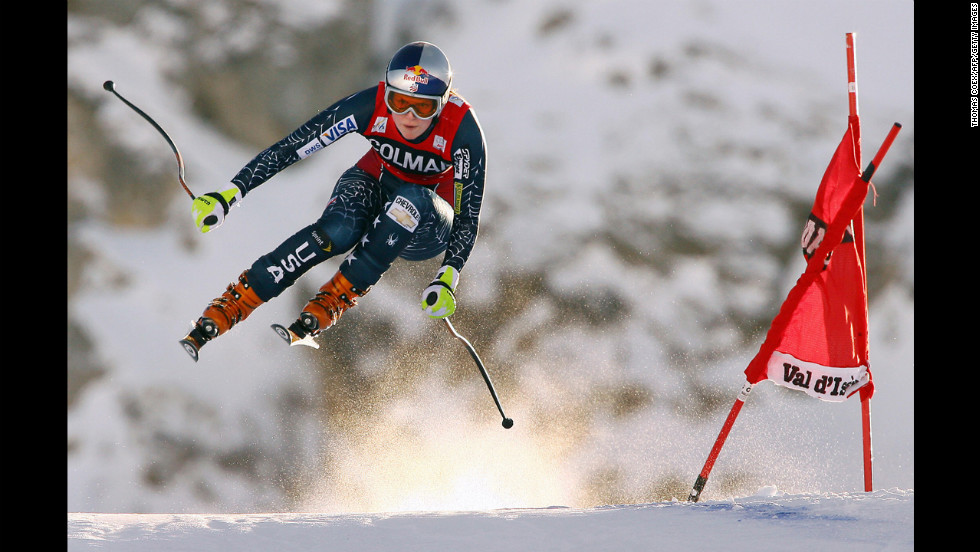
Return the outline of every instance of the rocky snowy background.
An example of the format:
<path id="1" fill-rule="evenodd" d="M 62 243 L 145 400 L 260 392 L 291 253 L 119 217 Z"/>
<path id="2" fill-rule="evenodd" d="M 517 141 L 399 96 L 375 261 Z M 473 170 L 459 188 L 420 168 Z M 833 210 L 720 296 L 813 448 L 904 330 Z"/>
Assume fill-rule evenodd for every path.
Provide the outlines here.
<path id="1" fill-rule="evenodd" d="M 80 0 L 67 2 L 68 202 L 67 508 L 69 512 L 364 512 L 636 504 L 686 498 L 765 332 L 804 264 L 797 241 L 821 176 L 846 126 L 845 32 L 856 32 L 865 165 L 895 120 L 904 127 L 874 180 L 878 198 L 866 205 L 876 488 L 914 489 L 914 237 L 913 2 L 877 0 L 811 2 L 745 1 L 384 1 Z M 440 263 L 400 263 L 313 349 L 284 347 L 268 325 L 293 320 L 302 304 L 335 271 L 339 258 L 324 264 L 191 361 L 177 343 L 207 303 L 256 258 L 320 214 L 335 180 L 367 147 L 362 137 L 349 137 L 255 190 L 215 233 L 196 233 L 167 143 L 139 116 L 101 88 L 105 79 L 157 120 L 180 146 L 191 191 L 202 194 L 223 185 L 248 159 L 338 98 L 376 83 L 393 49 L 416 38 L 436 42 L 451 56 L 458 91 L 474 105 L 487 136 L 490 165 L 480 241 L 462 276 L 455 325 L 480 351 L 514 428 L 506 430 L 467 351 L 418 309 L 418 296 Z M 862 490 L 859 403 L 829 404 L 764 383 L 754 390 L 711 476 L 704 499 L 745 496 L 768 484 L 791 494 Z"/>

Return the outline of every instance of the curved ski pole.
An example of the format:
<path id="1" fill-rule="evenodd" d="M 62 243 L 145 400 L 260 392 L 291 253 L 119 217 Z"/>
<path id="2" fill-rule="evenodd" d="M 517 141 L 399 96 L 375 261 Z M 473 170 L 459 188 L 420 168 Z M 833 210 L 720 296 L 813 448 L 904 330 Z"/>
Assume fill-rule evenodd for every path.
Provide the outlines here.
<path id="1" fill-rule="evenodd" d="M 450 334 L 464 344 L 480 371 L 498 409 L 502 417 L 502 426 L 507 429 L 513 427 L 513 420 L 505 415 L 498 397 L 490 378 L 483 364 L 475 350 L 468 340 L 457 332 L 447 316 L 443 319 Z"/>
<path id="2" fill-rule="evenodd" d="M 191 199 L 195 199 L 195 195 L 190 191 L 184 180 L 184 165 L 181 154 L 173 141 L 160 125 L 148 115 L 121 95 L 115 90 L 113 81 L 109 80 L 104 82 L 103 88 L 112 93 L 129 107 L 135 111 L 151 124 L 166 140 L 175 154 L 178 166 L 178 180 Z"/>

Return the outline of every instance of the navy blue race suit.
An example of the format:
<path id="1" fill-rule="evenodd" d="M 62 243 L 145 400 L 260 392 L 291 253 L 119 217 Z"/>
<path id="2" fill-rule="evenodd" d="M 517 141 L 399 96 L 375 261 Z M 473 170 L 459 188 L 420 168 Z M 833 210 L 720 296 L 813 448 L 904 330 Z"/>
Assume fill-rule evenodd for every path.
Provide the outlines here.
<path id="1" fill-rule="evenodd" d="M 445 252 L 444 263 L 461 272 L 476 242 L 485 181 L 486 152 L 483 131 L 469 104 L 454 92 L 426 132 L 411 142 L 399 134 L 383 99 L 383 83 L 341 99 L 253 158 L 232 180 L 245 196 L 287 167 L 323 149 L 344 136 L 355 133 L 367 138 L 372 148 L 338 179 L 331 197 L 319 219 L 295 233 L 275 249 L 257 260 L 248 270 L 250 285 L 264 302 L 276 297 L 316 264 L 350 250 L 339 271 L 356 287 L 365 291 L 377 282 L 397 257 L 421 261 Z"/>

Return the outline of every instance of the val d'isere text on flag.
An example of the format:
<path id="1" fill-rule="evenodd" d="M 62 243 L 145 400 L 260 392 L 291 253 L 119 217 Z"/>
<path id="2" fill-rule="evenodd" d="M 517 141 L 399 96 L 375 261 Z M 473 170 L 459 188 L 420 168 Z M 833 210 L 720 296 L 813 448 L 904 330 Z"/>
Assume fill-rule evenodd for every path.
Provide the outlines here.
<path id="1" fill-rule="evenodd" d="M 767 379 L 779 385 L 798 390 L 825 401 L 844 401 L 861 389 L 868 399 L 874 391 L 868 359 L 868 310 L 863 245 L 863 204 L 870 185 L 860 177 L 860 137 L 857 117 L 851 117 L 846 131 L 822 179 L 802 237 L 802 247 L 807 260 L 806 270 L 789 293 L 771 326 L 764 343 L 745 371 L 748 383 L 754 384 Z"/>

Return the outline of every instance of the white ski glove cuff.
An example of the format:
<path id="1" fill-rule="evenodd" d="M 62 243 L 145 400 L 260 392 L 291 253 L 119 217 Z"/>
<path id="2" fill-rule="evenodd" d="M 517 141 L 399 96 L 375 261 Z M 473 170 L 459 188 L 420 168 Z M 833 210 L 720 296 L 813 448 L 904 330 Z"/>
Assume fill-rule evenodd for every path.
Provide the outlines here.
<path id="1" fill-rule="evenodd" d="M 456 311 L 456 302 L 454 292 L 458 284 L 459 274 L 457 270 L 451 266 L 445 264 L 437 273 L 436 277 L 423 292 L 421 306 L 424 311 L 432 318 L 441 319 L 451 316 Z"/>
<path id="2" fill-rule="evenodd" d="M 225 217 L 231 208 L 239 204 L 242 198 L 241 190 L 234 183 L 230 183 L 223 188 L 215 192 L 211 192 L 195 198 L 192 203 L 192 216 L 196 225 L 202 233 L 206 233 L 222 224 Z"/>

